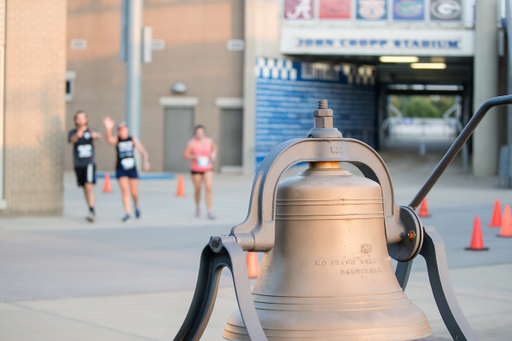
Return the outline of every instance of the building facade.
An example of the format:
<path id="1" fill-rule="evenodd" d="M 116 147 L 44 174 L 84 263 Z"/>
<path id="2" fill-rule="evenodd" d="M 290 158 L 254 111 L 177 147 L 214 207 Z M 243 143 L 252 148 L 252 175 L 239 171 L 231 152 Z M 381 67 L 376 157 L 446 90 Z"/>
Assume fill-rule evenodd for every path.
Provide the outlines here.
<path id="1" fill-rule="evenodd" d="M 63 99 L 66 64 L 66 2 L 59 0 L 36 2 L 27 0 L 0 1 L 0 159 L 0 214 L 5 215 L 34 214 L 61 214 L 63 207 L 63 161 L 65 114 L 65 103 Z"/>
<path id="2" fill-rule="evenodd" d="M 181 156 L 186 143 L 192 136 L 193 127 L 198 124 L 205 125 L 207 132 L 221 148 L 217 170 L 224 164 L 242 162 L 229 156 L 237 151 L 237 141 L 241 160 L 241 140 L 236 141 L 237 136 L 229 131 L 242 131 L 243 108 L 243 52 L 235 43 L 244 41 L 244 3 L 236 0 L 194 1 L 178 1 L 144 0 L 143 25 L 152 28 L 153 41 L 152 62 L 142 66 L 141 140 L 148 151 L 153 171 L 186 171 L 188 166 Z M 73 115 L 78 110 L 84 110 L 88 113 L 91 126 L 104 133 L 102 118 L 110 115 L 115 121 L 125 120 L 125 65 L 119 58 L 121 34 L 121 0 L 97 1 L 69 0 L 67 44 L 68 54 L 68 82 L 70 89 L 66 106 L 67 130 L 73 127 Z M 99 140 L 96 145 L 98 170 L 113 170 L 115 163 L 114 148 Z M 66 169 L 72 169 L 71 148 L 67 147 L 65 155 Z M 226 136 L 236 140 L 227 141 L 220 136 Z"/>
<path id="3" fill-rule="evenodd" d="M 329 99 L 336 115 L 335 122 L 345 136 L 359 138 L 378 149 L 380 139 L 379 130 L 386 113 L 386 96 L 403 88 L 408 90 L 421 88 L 424 94 L 441 93 L 450 87 L 462 100 L 462 124 L 466 123 L 474 109 L 486 99 L 505 92 L 498 76 L 504 72 L 500 57 L 504 36 L 500 32 L 498 15 L 504 2 L 497 0 L 313 0 L 144 0 L 143 26 L 153 27 L 153 61 L 142 68 L 142 95 L 141 140 L 148 149 L 154 171 L 187 171 L 188 163 L 182 160 L 181 153 L 196 124 L 205 124 L 208 133 L 220 147 L 216 171 L 252 173 L 271 148 L 288 138 L 304 136 L 310 125 L 310 115 L 320 97 Z M 121 0 L 68 0 L 67 64 L 68 90 L 66 109 L 66 129 L 72 129 L 72 115 L 79 109 L 89 113 L 91 126 L 103 131 L 101 120 L 108 115 L 118 121 L 124 119 L 125 64 L 120 61 Z M 473 141 L 473 170 L 476 175 L 493 175 L 497 172 L 499 150 L 504 141 L 503 116 L 490 113 L 476 132 Z M 114 149 L 101 141 L 96 144 L 99 170 L 111 170 L 114 166 Z M 414 56 L 422 64 L 444 64 L 444 69 L 416 69 L 409 63 L 383 63 L 381 56 Z M 71 151 L 69 147 L 65 154 L 65 168 L 71 169 Z"/>
<path id="4" fill-rule="evenodd" d="M 328 98 L 336 114 L 336 124 L 345 136 L 358 138 L 378 148 L 381 138 L 379 130 L 386 113 L 386 99 L 389 94 L 420 89 L 424 94 L 439 94 L 449 87 L 461 98 L 463 125 L 485 99 L 507 92 L 507 37 L 504 28 L 504 0 L 150 0 L 144 0 L 143 25 L 152 28 L 152 62 L 142 66 L 142 104 L 141 139 L 149 152 L 153 171 L 188 171 L 188 163 L 180 157 L 195 124 L 203 124 L 220 149 L 215 171 L 252 173 L 271 148 L 287 138 L 302 137 L 311 124 L 311 113 L 318 98 Z M 66 143 L 66 132 L 73 127 L 73 114 L 80 109 L 89 113 L 90 125 L 103 132 L 102 119 L 109 115 L 117 121 L 124 120 L 125 64 L 120 60 L 121 0 L 49 0 L 41 3 L 27 0 L 0 1 L 0 170 L 0 214 L 61 214 L 63 207 L 63 170 L 72 170 L 71 146 Z M 473 172 L 477 175 L 496 175 L 501 151 L 507 136 L 506 112 L 503 108 L 487 115 L 472 139 Z M 113 170 L 115 161 L 114 148 L 103 141 L 96 143 L 98 170 Z M 441 70 L 414 69 L 411 63 L 383 63 L 381 56 L 415 56 L 420 63 L 445 65 Z"/>

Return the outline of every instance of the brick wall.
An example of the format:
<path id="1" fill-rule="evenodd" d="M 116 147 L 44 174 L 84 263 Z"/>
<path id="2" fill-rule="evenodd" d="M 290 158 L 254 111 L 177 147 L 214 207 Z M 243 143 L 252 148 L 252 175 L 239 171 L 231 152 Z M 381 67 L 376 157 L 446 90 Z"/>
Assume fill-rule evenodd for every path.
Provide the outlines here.
<path id="1" fill-rule="evenodd" d="M 66 54 L 65 48 L 66 26 L 66 1 L 60 0 L 35 1 L 31 0 L 6 0 L 6 27 L 5 104 L 5 187 L 4 191 L 8 209 L 2 214 L 61 214 L 63 207 L 62 195 L 63 189 L 63 157 L 65 106 L 64 97 Z"/>
<path id="2" fill-rule="evenodd" d="M 218 141 L 219 137 L 220 110 L 215 104 L 216 97 L 242 97 L 243 52 L 227 51 L 227 41 L 231 39 L 243 39 L 243 1 L 236 0 L 144 0 L 143 26 L 152 26 L 154 39 L 164 39 L 166 46 L 164 50 L 154 50 L 152 64 L 142 64 L 141 140 L 150 155 L 153 171 L 164 171 L 164 109 L 159 103 L 159 98 L 172 95 L 171 88 L 177 82 L 183 82 L 189 87 L 185 96 L 197 97 L 199 102 L 195 109 L 195 122 L 205 125 L 209 135 Z M 99 1 L 68 0 L 68 32 L 67 37 L 68 59 L 68 70 L 76 72 L 74 99 L 66 105 L 66 130 L 73 127 L 72 116 L 79 109 L 88 112 L 91 126 L 105 133 L 101 120 L 108 114 L 117 121 L 124 118 L 125 64 L 119 60 L 120 34 L 120 0 Z M 113 170 L 115 157 L 114 148 L 100 140 L 96 145 L 98 170 Z M 87 48 L 83 50 L 70 50 L 71 39 L 87 39 Z M 65 169 L 72 169 L 71 147 L 67 146 L 65 153 Z"/>

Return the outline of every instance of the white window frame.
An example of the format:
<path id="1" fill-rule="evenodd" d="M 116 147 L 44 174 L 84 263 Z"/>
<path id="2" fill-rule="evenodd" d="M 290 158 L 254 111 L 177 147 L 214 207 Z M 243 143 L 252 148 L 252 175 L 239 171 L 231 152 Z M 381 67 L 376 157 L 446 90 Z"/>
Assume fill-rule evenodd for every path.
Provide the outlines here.
<path id="1" fill-rule="evenodd" d="M 74 93 L 75 85 L 76 72 L 72 71 L 67 71 L 66 74 L 66 87 L 65 98 L 66 102 L 71 102 L 73 98 Z M 67 89 L 67 85 L 68 81 L 70 83 L 69 90 L 70 88 L 70 92 L 68 94 Z"/>
<path id="2" fill-rule="evenodd" d="M 160 105 L 164 107 L 196 107 L 199 101 L 197 97 L 161 97 L 159 100 Z"/>
<path id="3" fill-rule="evenodd" d="M 220 98 L 216 98 L 215 102 L 216 106 L 220 108 L 233 109 L 243 109 L 244 107 L 244 103 L 243 98 L 219 97 Z"/>

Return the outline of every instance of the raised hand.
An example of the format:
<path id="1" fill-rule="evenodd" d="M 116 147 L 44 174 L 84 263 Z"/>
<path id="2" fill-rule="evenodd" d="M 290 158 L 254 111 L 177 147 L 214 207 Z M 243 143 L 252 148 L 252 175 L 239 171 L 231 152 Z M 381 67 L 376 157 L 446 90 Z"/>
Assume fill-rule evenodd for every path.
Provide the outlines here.
<path id="1" fill-rule="evenodd" d="M 107 130 L 109 130 L 113 128 L 115 124 L 114 120 L 113 120 L 108 116 L 103 119 L 103 122 Z"/>

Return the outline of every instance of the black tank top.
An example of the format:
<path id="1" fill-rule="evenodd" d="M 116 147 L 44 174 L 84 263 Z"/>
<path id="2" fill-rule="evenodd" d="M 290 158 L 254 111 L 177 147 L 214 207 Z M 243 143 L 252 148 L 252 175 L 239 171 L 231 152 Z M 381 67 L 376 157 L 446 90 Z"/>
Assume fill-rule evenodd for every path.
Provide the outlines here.
<path id="1" fill-rule="evenodd" d="M 95 164 L 95 157 L 93 140 L 91 132 L 97 131 L 89 127 L 83 134 L 83 136 L 78 139 L 76 143 L 73 144 L 73 154 L 74 166 L 78 168 L 87 167 L 89 163 Z M 68 136 L 68 140 L 77 133 L 77 129 L 74 129 L 69 132 Z"/>
<path id="2" fill-rule="evenodd" d="M 118 141 L 116 145 L 117 159 L 116 168 L 122 170 L 130 170 L 136 167 L 134 155 L 134 146 L 132 137 L 129 136 L 127 139 L 123 140 L 118 137 Z"/>

